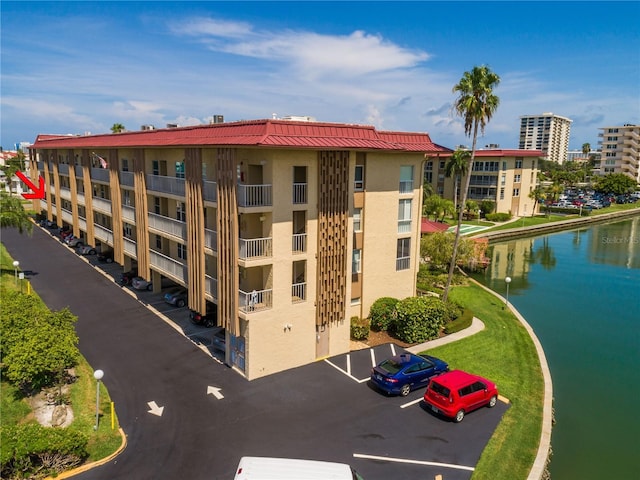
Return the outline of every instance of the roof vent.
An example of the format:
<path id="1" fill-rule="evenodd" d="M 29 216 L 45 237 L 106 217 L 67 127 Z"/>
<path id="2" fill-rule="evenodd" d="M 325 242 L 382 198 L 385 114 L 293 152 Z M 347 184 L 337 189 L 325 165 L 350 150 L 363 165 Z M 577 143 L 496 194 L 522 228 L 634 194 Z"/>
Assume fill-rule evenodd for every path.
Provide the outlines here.
<path id="1" fill-rule="evenodd" d="M 224 116 L 222 115 L 213 115 L 211 119 L 210 124 L 219 124 L 224 123 Z"/>
<path id="2" fill-rule="evenodd" d="M 146 124 L 141 126 L 141 130 L 146 131 L 153 130 L 155 129 L 154 125 Z"/>
<path id="3" fill-rule="evenodd" d="M 309 116 L 286 116 L 281 118 L 281 120 L 293 121 L 308 122 L 314 122 L 318 121 L 313 117 Z"/>
<path id="4" fill-rule="evenodd" d="M 176 123 L 167 123 L 166 126 L 167 129 L 176 128 L 177 128 L 180 126 Z"/>

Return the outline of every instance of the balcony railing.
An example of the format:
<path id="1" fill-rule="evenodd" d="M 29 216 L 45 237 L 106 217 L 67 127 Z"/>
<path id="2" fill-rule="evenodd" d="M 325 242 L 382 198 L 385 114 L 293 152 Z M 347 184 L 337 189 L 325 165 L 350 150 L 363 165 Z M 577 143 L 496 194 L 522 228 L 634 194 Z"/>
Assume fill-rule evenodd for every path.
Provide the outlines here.
<path id="1" fill-rule="evenodd" d="M 298 283 L 292 285 L 292 302 L 294 303 L 301 302 L 306 300 L 306 283 Z"/>
<path id="2" fill-rule="evenodd" d="M 405 270 L 409 269 L 410 267 L 410 257 L 401 257 L 396 259 L 396 271 Z"/>
<path id="3" fill-rule="evenodd" d="M 408 194 L 413 192 L 413 181 L 409 180 L 411 181 L 400 181 L 399 188 L 399 193 L 402 194 Z"/>
<path id="4" fill-rule="evenodd" d="M 184 283 L 185 281 L 185 265 L 180 262 L 161 253 L 150 249 L 150 266 L 161 273 L 174 279 Z"/>
<path id="5" fill-rule="evenodd" d="M 248 239 L 239 238 L 240 254 L 240 258 L 244 259 L 266 257 L 272 257 L 272 240 L 271 236 L 266 238 Z"/>
<path id="6" fill-rule="evenodd" d="M 67 176 L 69 175 L 69 165 L 67 164 L 58 164 L 58 170 L 59 174 Z"/>
<path id="7" fill-rule="evenodd" d="M 407 233 L 411 231 L 411 220 L 399 220 L 398 223 L 398 233 Z"/>
<path id="8" fill-rule="evenodd" d="M 60 187 L 60 194 L 61 198 L 67 200 L 71 201 L 71 193 L 69 188 L 65 187 Z"/>
<path id="9" fill-rule="evenodd" d="M 120 181 L 121 185 L 126 186 L 134 187 L 134 175 L 132 172 L 126 171 L 121 171 L 120 174 Z"/>
<path id="10" fill-rule="evenodd" d="M 250 292 L 239 291 L 239 304 L 240 310 L 246 313 L 251 313 L 272 308 L 272 289 L 262 290 L 258 291 L 254 290 Z"/>
<path id="11" fill-rule="evenodd" d="M 149 224 L 149 228 L 163 233 L 168 234 L 183 240 L 186 239 L 186 223 L 181 221 L 153 213 L 148 213 Z"/>
<path id="12" fill-rule="evenodd" d="M 124 252 L 128 255 L 135 259 L 137 259 L 137 243 L 133 240 L 125 237 L 124 240 Z"/>
<path id="13" fill-rule="evenodd" d="M 203 181 L 203 194 L 204 200 L 213 202 L 217 202 L 217 183 L 212 181 Z"/>
<path id="14" fill-rule="evenodd" d="M 185 180 L 181 178 L 162 176 L 150 174 L 146 174 L 147 186 L 147 190 L 171 194 L 183 197 L 185 194 Z"/>
<path id="15" fill-rule="evenodd" d="M 135 208 L 129 205 L 123 205 L 122 208 L 122 214 L 123 220 L 124 220 L 133 225 L 135 225 Z"/>
<path id="16" fill-rule="evenodd" d="M 91 179 L 92 181 L 96 181 L 109 184 L 109 171 L 108 169 L 98 168 L 91 168 Z"/>
<path id="17" fill-rule="evenodd" d="M 75 174 L 77 179 L 83 178 L 83 170 L 82 166 L 77 165 L 73 168 L 75 169 Z"/>
<path id="18" fill-rule="evenodd" d="M 293 240 L 292 251 L 295 253 L 302 253 L 306 252 L 307 233 L 301 234 L 293 234 Z"/>
<path id="19" fill-rule="evenodd" d="M 293 204 L 308 204 L 307 193 L 307 183 L 293 183 Z"/>
<path id="20" fill-rule="evenodd" d="M 249 185 L 239 184 L 237 192 L 238 201 L 238 205 L 242 207 L 247 207 L 272 206 L 272 185 Z"/>
<path id="21" fill-rule="evenodd" d="M 95 238 L 101 241 L 101 242 L 105 242 L 113 246 L 113 235 L 112 231 L 100 225 L 96 224 L 94 226 L 95 234 Z"/>
<path id="22" fill-rule="evenodd" d="M 74 223 L 73 222 L 73 219 L 71 211 L 67 210 L 69 209 L 62 208 L 62 220 L 70 224 Z"/>
<path id="23" fill-rule="evenodd" d="M 205 229 L 205 247 L 209 248 L 214 251 L 217 251 L 217 232 L 209 229 Z"/>
<path id="24" fill-rule="evenodd" d="M 94 210 L 100 211 L 109 215 L 111 215 L 112 211 L 111 206 L 111 201 L 109 200 L 98 197 L 92 197 L 92 206 Z"/>

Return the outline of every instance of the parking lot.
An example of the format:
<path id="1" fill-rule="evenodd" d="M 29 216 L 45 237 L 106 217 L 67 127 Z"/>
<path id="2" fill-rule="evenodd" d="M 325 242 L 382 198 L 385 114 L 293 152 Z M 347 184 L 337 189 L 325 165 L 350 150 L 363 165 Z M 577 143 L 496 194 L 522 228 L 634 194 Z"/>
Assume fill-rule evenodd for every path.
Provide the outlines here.
<path id="1" fill-rule="evenodd" d="M 59 305 L 69 305 L 79 316 L 80 347 L 87 359 L 107 372 L 104 381 L 116 403 L 119 419 L 128 437 L 128 447 L 114 461 L 78 476 L 82 479 L 119 478 L 150 478 L 231 479 L 240 456 L 249 455 L 315 459 L 349 463 L 368 480 L 407 479 L 469 479 L 484 447 L 509 406 L 501 402 L 493 409 L 482 408 L 468 415 L 460 425 L 432 414 L 422 403 L 423 388 L 404 397 L 384 395 L 368 383 L 372 365 L 405 350 L 392 344 L 350 352 L 249 382 L 223 364 L 218 352 L 211 348 L 213 330 L 190 323 L 188 309 L 167 305 L 158 293 L 108 286 L 120 279 L 121 265 L 98 262 L 95 256 L 83 257 L 36 234 L 27 242 L 2 238 L 12 254 L 22 248 L 21 265 L 38 265 L 40 272 L 33 280 L 35 287 Z M 53 286 L 61 268 L 71 277 L 83 280 L 71 288 L 64 288 L 66 279 Z M 102 280 L 73 258 L 86 260 L 109 281 Z M 161 417 L 150 413 L 148 404 L 152 400 L 165 409 Z M 191 340 L 199 351 L 177 340 L 176 333 Z M 51 260 L 39 260 L 43 254 Z M 137 301 L 125 301 L 129 295 Z"/>

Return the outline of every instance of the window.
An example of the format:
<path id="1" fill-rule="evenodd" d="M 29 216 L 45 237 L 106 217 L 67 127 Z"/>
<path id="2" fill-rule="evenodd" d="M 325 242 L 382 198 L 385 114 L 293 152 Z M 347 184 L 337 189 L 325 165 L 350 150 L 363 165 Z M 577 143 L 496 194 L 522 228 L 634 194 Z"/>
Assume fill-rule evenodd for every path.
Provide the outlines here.
<path id="1" fill-rule="evenodd" d="M 175 174 L 176 178 L 180 178 L 184 179 L 185 177 L 185 166 L 184 162 L 176 162 L 175 165 Z"/>
<path id="2" fill-rule="evenodd" d="M 126 223 L 123 223 L 123 236 L 127 238 L 132 238 L 133 232 L 133 228 L 130 224 Z"/>
<path id="3" fill-rule="evenodd" d="M 522 157 L 517 157 L 515 161 L 515 168 L 517 169 L 521 169 L 522 167 L 523 161 Z"/>
<path id="4" fill-rule="evenodd" d="M 518 188 L 514 188 L 513 191 L 513 197 L 519 197 L 520 191 L 520 189 Z"/>
<path id="5" fill-rule="evenodd" d="M 128 159 L 124 159 L 124 158 L 121 160 L 122 164 L 122 171 L 128 172 L 129 170 L 129 164 Z"/>
<path id="6" fill-rule="evenodd" d="M 361 217 L 362 213 L 362 209 L 360 208 L 356 208 L 354 209 L 353 218 L 353 226 L 354 232 L 358 232 L 362 231 Z"/>
<path id="7" fill-rule="evenodd" d="M 396 271 L 405 270 L 409 269 L 410 265 L 410 258 L 411 238 L 401 238 L 403 239 L 398 239 L 397 244 L 396 267 Z"/>
<path id="8" fill-rule="evenodd" d="M 500 190 L 500 200 L 504 200 L 505 196 L 505 190 L 506 189 L 502 188 Z"/>
<path id="9" fill-rule="evenodd" d="M 156 249 L 157 247 L 160 251 L 162 248 L 162 237 L 159 235 L 155 235 L 156 245 Z"/>
<path id="10" fill-rule="evenodd" d="M 154 175 L 158 175 L 160 174 L 159 165 L 159 161 L 157 160 L 153 160 L 152 163 L 152 174 Z"/>
<path id="11" fill-rule="evenodd" d="M 364 189 L 364 165 L 356 165 L 355 168 L 355 174 L 354 189 L 357 191 L 363 191 Z"/>
<path id="12" fill-rule="evenodd" d="M 159 197 L 154 197 L 154 213 L 159 215 L 160 213 L 161 215 L 161 202 Z"/>
<path id="13" fill-rule="evenodd" d="M 183 202 L 176 202 L 176 219 L 180 221 L 185 222 L 186 220 L 186 204 Z"/>
<path id="14" fill-rule="evenodd" d="M 520 174 L 516 174 L 515 176 L 514 174 L 514 183 L 521 183 L 521 176 Z"/>
<path id="15" fill-rule="evenodd" d="M 123 190 L 123 204 L 127 206 L 131 206 L 131 197 L 130 193 L 132 193 L 128 190 Z"/>
<path id="16" fill-rule="evenodd" d="M 398 216 L 398 233 L 406 233 L 411 231 L 411 215 L 412 199 L 402 199 L 399 201 Z"/>
<path id="17" fill-rule="evenodd" d="M 440 161 L 439 165 L 439 169 L 445 169 L 445 161 L 443 160 L 441 161 Z"/>
<path id="18" fill-rule="evenodd" d="M 403 194 L 404 193 L 412 193 L 413 189 L 413 166 L 400 166 L 400 176 L 399 193 Z"/>
<path id="19" fill-rule="evenodd" d="M 179 243 L 177 246 L 178 248 L 178 258 L 183 259 L 181 260 L 186 260 L 187 256 L 187 249 L 186 245 L 183 245 Z"/>
<path id="20" fill-rule="evenodd" d="M 503 187 L 506 183 L 506 174 L 502 174 L 501 177 L 501 184 Z"/>
<path id="21" fill-rule="evenodd" d="M 507 170 L 507 163 L 508 162 L 504 161 L 502 163 L 502 170 Z"/>
<path id="22" fill-rule="evenodd" d="M 352 253 L 352 274 L 357 274 L 361 273 L 361 256 L 362 252 L 361 249 L 354 249 Z"/>

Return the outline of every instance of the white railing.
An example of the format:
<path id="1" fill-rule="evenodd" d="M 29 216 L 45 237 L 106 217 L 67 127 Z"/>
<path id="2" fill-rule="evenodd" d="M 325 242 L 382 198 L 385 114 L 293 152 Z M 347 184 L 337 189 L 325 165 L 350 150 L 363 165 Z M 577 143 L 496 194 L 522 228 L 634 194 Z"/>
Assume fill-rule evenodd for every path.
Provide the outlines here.
<path id="1" fill-rule="evenodd" d="M 79 191 L 76 195 L 77 201 L 79 205 L 85 205 L 85 198 L 84 193 L 80 192 Z"/>
<path id="2" fill-rule="evenodd" d="M 293 204 L 304 204 L 308 203 L 307 198 L 307 183 L 293 183 Z"/>
<path id="3" fill-rule="evenodd" d="M 272 308 L 272 289 L 262 290 L 258 291 L 254 290 L 250 292 L 239 291 L 239 306 L 240 310 L 246 313 L 250 313 L 271 308 Z"/>
<path id="4" fill-rule="evenodd" d="M 307 300 L 306 299 L 306 282 L 304 283 L 298 283 L 292 285 L 292 302 L 295 303 Z"/>
<path id="5" fill-rule="evenodd" d="M 272 237 L 267 238 L 247 239 L 240 238 L 239 241 L 240 253 L 239 257 L 243 259 L 262 257 L 272 257 Z"/>
<path id="6" fill-rule="evenodd" d="M 181 197 L 185 195 L 185 180 L 181 178 L 162 176 L 150 174 L 146 174 L 147 190 L 173 194 Z"/>
<path id="7" fill-rule="evenodd" d="M 62 219 L 68 223 L 71 224 L 73 223 L 73 219 L 71 211 L 68 210 L 64 208 L 62 208 Z"/>
<path id="8" fill-rule="evenodd" d="M 70 189 L 66 187 L 60 187 L 60 197 L 63 199 L 71 201 L 71 196 Z"/>
<path id="9" fill-rule="evenodd" d="M 409 181 L 400 181 L 399 186 L 399 193 L 402 194 L 408 194 L 413 192 L 413 181 L 411 180 Z"/>
<path id="10" fill-rule="evenodd" d="M 396 259 L 396 271 L 405 270 L 409 269 L 410 267 L 410 257 L 401 257 Z"/>
<path id="11" fill-rule="evenodd" d="M 237 189 L 238 205 L 242 207 L 271 206 L 272 204 L 272 185 L 249 185 L 239 184 Z"/>
<path id="12" fill-rule="evenodd" d="M 205 274 L 205 292 L 209 294 L 215 299 L 217 299 L 217 283 L 218 283 L 217 279 Z"/>
<path id="13" fill-rule="evenodd" d="M 214 251 L 217 251 L 217 232 L 209 229 L 205 229 L 205 233 L 204 237 L 205 241 L 205 247 L 209 248 Z"/>
<path id="14" fill-rule="evenodd" d="M 111 201 L 98 197 L 92 197 L 92 207 L 94 210 L 98 210 L 111 216 L 112 209 L 111 208 Z"/>
<path id="15" fill-rule="evenodd" d="M 411 220 L 399 220 L 398 223 L 398 233 L 407 233 L 411 231 Z"/>
<path id="16" fill-rule="evenodd" d="M 306 252 L 306 243 L 307 235 L 308 234 L 305 233 L 301 234 L 294 234 L 293 236 L 292 247 L 292 251 L 295 252 Z"/>
<path id="17" fill-rule="evenodd" d="M 103 242 L 110 243 L 108 244 L 113 245 L 113 235 L 112 231 L 100 225 L 96 224 L 94 225 L 95 231 L 95 238 Z"/>
<path id="18" fill-rule="evenodd" d="M 82 217 L 79 216 L 78 219 L 78 225 L 80 229 L 80 230 L 85 231 L 87 230 L 86 225 L 86 219 Z"/>
<path id="19" fill-rule="evenodd" d="M 91 180 L 105 183 L 109 183 L 109 171 L 108 169 L 98 168 L 91 168 Z"/>
<path id="20" fill-rule="evenodd" d="M 204 200 L 213 202 L 217 202 L 217 183 L 212 181 L 203 181 L 203 194 Z"/>
<path id="21" fill-rule="evenodd" d="M 135 225 L 135 208 L 129 205 L 123 205 L 122 208 L 122 212 L 123 220 L 125 220 L 129 223 Z"/>
<path id="22" fill-rule="evenodd" d="M 150 250 L 150 266 L 161 273 L 181 282 L 185 282 L 185 266 L 180 262 L 154 250 Z"/>
<path id="23" fill-rule="evenodd" d="M 153 213 L 148 213 L 149 224 L 149 228 L 164 233 L 169 234 L 182 240 L 186 239 L 186 223 L 181 221 Z"/>
<path id="24" fill-rule="evenodd" d="M 130 256 L 135 259 L 137 259 L 137 243 L 133 240 L 125 237 L 124 240 L 124 252 Z"/>

